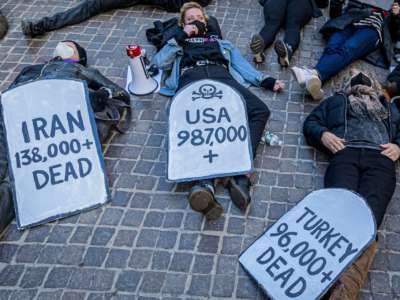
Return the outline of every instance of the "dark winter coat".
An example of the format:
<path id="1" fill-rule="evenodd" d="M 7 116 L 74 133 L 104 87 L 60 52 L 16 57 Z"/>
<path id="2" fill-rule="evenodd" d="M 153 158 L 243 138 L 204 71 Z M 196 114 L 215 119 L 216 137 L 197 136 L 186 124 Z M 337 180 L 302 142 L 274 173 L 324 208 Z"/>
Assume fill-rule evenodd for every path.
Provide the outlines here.
<path id="1" fill-rule="evenodd" d="M 342 31 L 348 26 L 365 18 L 371 15 L 373 7 L 367 4 L 361 3 L 355 0 L 350 0 L 348 5 L 344 10 L 341 16 L 327 21 L 320 30 L 320 31 L 326 39 L 335 31 Z M 389 14 L 384 20 L 383 33 L 382 31 L 383 41 L 380 48 L 368 55 L 365 59 L 368 62 L 376 66 L 383 68 L 388 68 L 390 67 L 393 55 L 393 49 L 391 33 L 394 30 L 392 26 L 395 26 L 396 22 L 392 22 L 392 16 Z"/>
<path id="2" fill-rule="evenodd" d="M 311 113 L 306 119 L 303 126 L 303 132 L 307 142 L 311 146 L 330 155 L 332 153 L 322 144 L 321 139 L 323 133 L 328 131 L 334 134 L 340 138 L 344 138 L 347 119 L 348 99 L 346 95 L 342 93 L 337 93 L 320 103 Z M 389 131 L 390 141 L 393 143 L 400 145 L 400 113 L 395 103 L 388 103 L 385 99 L 381 99 L 381 101 L 389 111 L 389 118 L 385 124 Z"/>

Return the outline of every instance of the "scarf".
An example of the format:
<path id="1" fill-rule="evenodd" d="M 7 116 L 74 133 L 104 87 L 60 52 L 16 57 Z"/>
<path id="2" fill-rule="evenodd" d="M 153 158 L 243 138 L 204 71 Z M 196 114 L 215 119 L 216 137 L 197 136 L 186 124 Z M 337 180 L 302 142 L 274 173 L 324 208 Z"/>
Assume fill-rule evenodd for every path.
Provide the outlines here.
<path id="1" fill-rule="evenodd" d="M 377 93 L 372 89 L 374 88 L 363 85 L 355 85 L 355 86 L 347 88 L 346 93 L 348 97 L 352 111 L 358 115 L 362 118 L 369 118 L 376 121 L 381 121 L 386 119 L 389 115 L 387 108 L 382 104 Z"/>

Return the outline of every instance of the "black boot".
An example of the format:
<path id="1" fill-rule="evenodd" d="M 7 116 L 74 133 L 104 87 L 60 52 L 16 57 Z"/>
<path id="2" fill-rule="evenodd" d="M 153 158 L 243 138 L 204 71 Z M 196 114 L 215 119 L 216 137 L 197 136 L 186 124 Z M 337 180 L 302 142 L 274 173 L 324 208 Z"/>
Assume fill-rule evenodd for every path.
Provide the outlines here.
<path id="1" fill-rule="evenodd" d="M 8 30 L 8 23 L 6 18 L 1 12 L 0 10 L 0 40 L 5 36 Z"/>
<path id="2" fill-rule="evenodd" d="M 241 176 L 237 176 L 229 178 L 227 185 L 232 202 L 240 209 L 244 211 L 245 211 L 249 204 L 251 200 L 250 195 L 250 181 L 248 177 L 243 175 L 239 175 Z"/>
<path id="3" fill-rule="evenodd" d="M 291 45 L 290 45 L 286 43 L 281 40 L 279 40 L 275 42 L 274 48 L 277 54 L 278 58 L 278 63 L 283 67 L 288 67 L 290 63 L 290 60 L 293 55 L 293 51 Z"/>
<path id="4" fill-rule="evenodd" d="M 214 193 L 214 188 L 212 180 L 203 180 L 198 182 L 192 187 L 188 197 L 189 203 L 193 210 L 203 213 L 207 219 L 211 220 L 216 219 L 223 213 L 223 209 L 221 205 L 215 200 Z"/>
<path id="5" fill-rule="evenodd" d="M 26 20 L 28 19 L 23 19 L 21 22 L 21 29 L 24 35 L 29 37 L 33 37 L 41 35 L 45 33 L 46 32 L 39 23 L 36 24 L 32 21 Z"/>

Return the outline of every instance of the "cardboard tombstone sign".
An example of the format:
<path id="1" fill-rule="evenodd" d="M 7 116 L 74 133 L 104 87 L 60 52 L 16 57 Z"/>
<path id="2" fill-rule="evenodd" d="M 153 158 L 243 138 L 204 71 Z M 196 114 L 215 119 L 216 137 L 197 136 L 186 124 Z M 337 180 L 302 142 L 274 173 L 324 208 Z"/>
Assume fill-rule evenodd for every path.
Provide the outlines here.
<path id="1" fill-rule="evenodd" d="M 89 101 L 86 84 L 80 81 L 55 79 L 51 80 L 41 80 L 25 84 L 5 92 L 1 98 L 1 105 L 7 143 L 10 169 L 18 227 L 20 229 L 36 225 L 67 216 L 89 208 L 95 207 L 108 201 L 109 193 L 104 170 L 104 164 L 93 115 Z"/>
<path id="2" fill-rule="evenodd" d="M 261 286 L 272 299 L 283 300 L 293 299 L 304 300 L 319 299 L 335 281 L 339 276 L 362 252 L 373 240 L 376 234 L 376 227 L 375 220 L 366 202 L 359 196 L 349 191 L 342 189 L 326 189 L 313 192 L 306 197 L 296 206 L 282 217 L 263 234 L 246 250 L 241 254 L 239 260 L 242 265 Z"/>
<path id="3" fill-rule="evenodd" d="M 357 0 L 354 2 L 358 2 L 366 4 L 389 11 L 391 8 L 393 1 L 394 0 Z"/>
<path id="4" fill-rule="evenodd" d="M 237 91 L 225 84 L 211 80 L 200 80 L 189 85 L 180 90 L 171 103 L 169 114 L 168 175 L 169 180 L 178 182 L 248 173 L 252 170 L 252 155 L 245 102 Z"/>

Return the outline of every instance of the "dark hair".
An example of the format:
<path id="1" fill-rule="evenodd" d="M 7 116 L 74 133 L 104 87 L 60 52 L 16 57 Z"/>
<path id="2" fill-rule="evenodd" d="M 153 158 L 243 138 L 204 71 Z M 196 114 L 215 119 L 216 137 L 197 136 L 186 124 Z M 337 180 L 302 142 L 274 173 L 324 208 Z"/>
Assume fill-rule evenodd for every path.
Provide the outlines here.
<path id="1" fill-rule="evenodd" d="M 80 45 L 76 42 L 72 40 L 65 40 L 61 42 L 70 42 L 74 44 L 78 52 L 79 58 L 79 62 L 77 62 L 83 65 L 83 66 L 87 66 L 87 54 L 85 49 Z"/>

